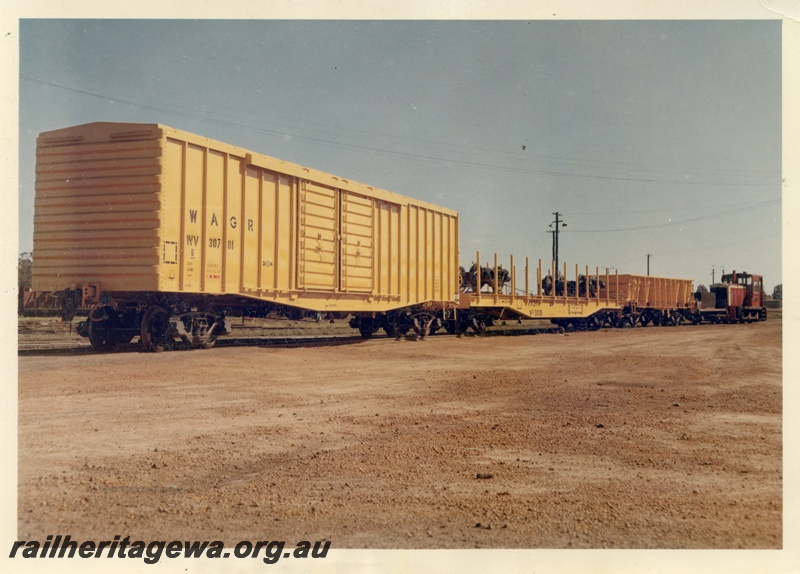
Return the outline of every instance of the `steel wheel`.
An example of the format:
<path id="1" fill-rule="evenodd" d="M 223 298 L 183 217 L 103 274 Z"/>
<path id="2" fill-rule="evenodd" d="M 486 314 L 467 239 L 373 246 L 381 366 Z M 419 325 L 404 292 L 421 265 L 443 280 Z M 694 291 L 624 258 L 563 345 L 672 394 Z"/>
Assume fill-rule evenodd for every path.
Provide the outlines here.
<path id="1" fill-rule="evenodd" d="M 588 317 L 586 321 L 586 326 L 588 331 L 594 331 L 599 330 L 602 326 L 602 321 L 595 315 L 591 315 L 593 316 Z"/>
<path id="2" fill-rule="evenodd" d="M 618 319 L 616 327 L 621 328 L 634 328 L 637 322 L 636 318 L 632 315 L 624 315 Z"/>
<path id="3" fill-rule="evenodd" d="M 400 338 L 401 334 L 400 330 L 396 324 L 396 323 L 392 322 L 385 325 L 384 330 L 386 334 L 389 338 Z"/>
<path id="4" fill-rule="evenodd" d="M 141 341 L 143 346 L 146 351 L 159 352 L 174 346 L 174 340 L 170 334 L 171 328 L 169 320 L 171 314 L 168 310 L 162 307 L 152 307 L 146 311 L 142 320 L 141 329 Z"/>
<path id="5" fill-rule="evenodd" d="M 98 351 L 105 352 L 116 350 L 119 346 L 119 342 L 115 336 L 115 332 L 116 321 L 114 308 L 109 307 L 105 307 L 98 309 L 94 309 L 89 316 L 88 325 L 88 338 L 93 348 Z M 102 310 L 102 314 L 97 312 Z"/>
<path id="6" fill-rule="evenodd" d="M 486 323 L 485 319 L 481 316 L 477 316 L 472 319 L 472 323 L 471 325 L 474 331 L 478 335 L 483 335 L 486 330 Z"/>
<path id="7" fill-rule="evenodd" d="M 200 345 L 204 349 L 210 349 L 214 347 L 217 341 L 217 338 L 215 334 L 212 334 L 205 342 Z"/>
<path id="8" fill-rule="evenodd" d="M 359 321 L 358 329 L 363 339 L 370 339 L 374 331 L 373 325 L 374 323 L 373 319 L 371 318 L 362 317 Z"/>
<path id="9" fill-rule="evenodd" d="M 423 312 L 413 315 L 413 328 L 418 338 L 422 339 L 431 334 L 431 329 L 432 325 L 435 320 L 435 316 L 429 313 Z"/>

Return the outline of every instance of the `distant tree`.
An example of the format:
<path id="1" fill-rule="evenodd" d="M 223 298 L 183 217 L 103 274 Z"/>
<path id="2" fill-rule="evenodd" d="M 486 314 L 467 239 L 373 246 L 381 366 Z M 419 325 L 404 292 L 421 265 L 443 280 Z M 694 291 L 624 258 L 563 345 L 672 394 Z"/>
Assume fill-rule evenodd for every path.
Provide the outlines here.
<path id="1" fill-rule="evenodd" d="M 18 280 L 19 292 L 21 293 L 26 289 L 30 288 L 32 283 L 32 253 L 28 252 L 24 252 L 19 255 L 18 262 Z"/>
<path id="2" fill-rule="evenodd" d="M 709 292 L 707 287 L 705 285 L 701 284 L 697 287 L 697 291 L 703 293 L 707 293 Z"/>
<path id="3" fill-rule="evenodd" d="M 782 284 L 779 284 L 774 287 L 773 291 L 772 296 L 775 299 L 782 300 Z"/>
<path id="4" fill-rule="evenodd" d="M 18 312 L 21 313 L 24 305 L 24 294 L 25 290 L 30 288 L 32 284 L 32 254 L 29 252 L 24 252 L 19 255 L 18 262 Z"/>

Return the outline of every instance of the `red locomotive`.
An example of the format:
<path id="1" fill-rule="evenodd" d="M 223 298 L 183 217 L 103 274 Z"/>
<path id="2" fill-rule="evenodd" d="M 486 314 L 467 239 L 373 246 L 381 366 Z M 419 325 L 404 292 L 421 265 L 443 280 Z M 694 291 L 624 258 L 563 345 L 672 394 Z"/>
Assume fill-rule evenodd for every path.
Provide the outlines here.
<path id="1" fill-rule="evenodd" d="M 762 321 L 767 319 L 767 310 L 764 300 L 763 276 L 733 271 L 732 273 L 723 275 L 720 283 L 712 284 L 708 293 L 697 292 L 698 307 L 697 322 L 706 321 L 714 323 L 723 322 L 749 322 L 758 320 Z"/>

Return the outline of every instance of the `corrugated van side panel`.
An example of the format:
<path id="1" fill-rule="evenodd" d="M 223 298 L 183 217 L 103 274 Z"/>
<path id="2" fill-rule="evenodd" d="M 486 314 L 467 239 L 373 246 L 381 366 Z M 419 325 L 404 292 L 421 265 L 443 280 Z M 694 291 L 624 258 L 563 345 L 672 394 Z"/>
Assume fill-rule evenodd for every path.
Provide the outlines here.
<path id="1" fill-rule="evenodd" d="M 401 259 L 402 278 L 401 283 L 407 295 L 407 302 L 412 304 L 427 301 L 452 301 L 458 291 L 457 280 L 458 258 L 458 224 L 456 216 L 412 204 L 407 205 L 404 216 L 406 232 L 401 240 L 404 244 L 406 257 Z"/>
<path id="2" fill-rule="evenodd" d="M 186 149 L 173 154 L 180 168 L 169 167 L 170 180 L 178 180 L 169 187 L 203 187 L 203 210 L 197 209 L 196 221 L 192 221 L 185 201 L 197 203 L 193 190 L 186 191 L 176 220 L 184 222 L 172 241 L 180 246 L 180 258 L 189 257 L 192 246 L 211 249 L 215 227 L 209 222 L 215 213 L 223 214 L 222 291 L 327 309 L 326 296 L 341 310 L 344 301 L 357 306 L 413 305 L 427 301 L 451 300 L 457 289 L 457 214 L 452 211 L 402 196 L 169 128 L 163 128 L 173 141 L 183 141 Z M 202 162 L 192 160 L 193 148 L 213 148 L 228 156 L 224 173 L 224 209 L 216 212 L 207 204 L 215 195 L 215 160 L 212 152 L 201 155 L 207 179 L 192 185 L 189 172 Z M 192 289 L 199 289 L 201 277 L 204 291 L 211 292 L 216 254 L 205 253 L 199 264 L 203 271 L 198 274 L 192 262 L 181 259 L 180 276 L 174 280 L 180 292 L 190 287 L 185 279 L 195 280 Z M 176 251 L 171 243 L 167 251 Z"/>
<path id="3" fill-rule="evenodd" d="M 432 271 L 434 278 L 434 299 L 438 301 L 453 301 L 458 292 L 458 223 L 457 216 L 442 212 L 434 212 L 433 224 L 433 230 L 435 238 L 435 247 L 437 254 Z"/>
<path id="4" fill-rule="evenodd" d="M 442 274 L 443 276 L 442 295 L 442 299 L 452 301 L 457 297 L 459 289 L 458 285 L 460 280 L 458 272 L 458 247 L 456 233 L 454 228 L 456 224 L 456 218 L 450 215 L 444 214 L 444 230 L 445 244 L 443 248 L 445 257 Z"/>
<path id="5" fill-rule="evenodd" d="M 165 252 L 171 253 L 172 245 L 177 245 L 177 262 L 163 261 L 162 290 L 192 293 L 263 295 L 278 292 L 288 292 L 293 286 L 293 271 L 295 199 L 295 179 L 248 164 L 246 158 L 207 146 L 208 139 L 182 140 L 174 135 L 166 139 L 165 150 L 166 214 L 162 235 Z"/>
<path id="6" fill-rule="evenodd" d="M 401 206 L 380 200 L 375 200 L 372 208 L 373 214 L 374 239 L 373 260 L 370 273 L 374 279 L 372 292 L 379 295 L 390 296 L 399 296 L 399 284 L 398 280 L 400 260 L 399 244 L 400 218 Z"/>
<path id="7" fill-rule="evenodd" d="M 377 206 L 378 202 L 372 198 L 342 190 L 341 195 L 341 221 L 340 225 L 341 243 L 341 257 L 340 282 L 341 290 L 346 293 L 390 293 L 391 289 L 389 283 L 374 285 L 375 268 L 376 264 L 375 255 L 376 237 L 378 246 L 382 249 L 389 249 L 392 243 L 391 228 L 386 222 Z"/>
<path id="8" fill-rule="evenodd" d="M 242 291 L 243 273 L 243 265 L 242 256 L 247 224 L 244 213 L 244 196 L 243 192 L 245 167 L 243 158 L 229 155 L 226 159 L 225 188 L 225 238 L 223 281 L 223 290 L 227 293 L 238 293 Z"/>
<path id="9" fill-rule="evenodd" d="M 162 208 L 161 231 L 161 260 L 159 276 L 159 287 L 161 291 L 176 292 L 180 291 L 180 283 L 182 272 L 182 259 L 186 241 L 182 235 L 183 227 L 181 219 L 184 208 L 182 202 L 183 170 L 183 143 L 170 138 L 165 138 L 162 145 L 163 152 L 162 159 L 162 185 L 161 194 Z"/>
<path id="10" fill-rule="evenodd" d="M 282 174 L 264 171 L 262 177 L 262 211 L 261 224 L 262 228 L 261 279 L 261 289 L 265 291 L 286 292 L 294 287 L 293 274 L 294 264 L 293 260 L 295 236 L 295 196 L 294 192 L 296 179 Z"/>
<path id="11" fill-rule="evenodd" d="M 135 126 L 138 130 L 126 130 L 124 126 L 100 123 L 43 133 L 38 139 L 35 190 L 33 290 L 54 291 L 76 287 L 83 282 L 100 282 L 104 291 L 156 290 L 157 286 L 158 244 L 160 201 L 161 150 L 158 130 L 153 126 Z"/>
<path id="12" fill-rule="evenodd" d="M 298 288 L 305 290 L 332 292 L 338 290 L 339 262 L 339 193 L 337 189 L 309 181 L 302 181 L 300 188 L 298 231 Z"/>
<path id="13" fill-rule="evenodd" d="M 439 262 L 441 258 L 441 239 L 439 231 L 437 227 L 437 213 L 430 210 L 424 210 L 424 237 L 426 254 L 424 263 L 425 271 L 425 281 L 424 298 L 427 300 L 439 299 L 438 294 L 440 290 L 440 283 L 441 279 L 438 274 Z"/>
<path id="14" fill-rule="evenodd" d="M 421 249 L 422 241 L 420 237 L 419 218 L 420 208 L 414 205 L 408 205 L 406 209 L 405 227 L 406 229 L 406 265 L 405 269 L 406 279 L 406 304 L 419 300 L 422 289 L 421 281 L 424 277 L 417 262 L 423 260 L 423 255 Z"/>

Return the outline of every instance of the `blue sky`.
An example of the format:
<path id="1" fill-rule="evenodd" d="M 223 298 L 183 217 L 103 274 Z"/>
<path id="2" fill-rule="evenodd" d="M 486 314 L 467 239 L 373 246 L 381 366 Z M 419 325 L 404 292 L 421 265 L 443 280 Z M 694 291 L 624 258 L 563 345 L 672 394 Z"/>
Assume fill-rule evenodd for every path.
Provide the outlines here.
<path id="1" fill-rule="evenodd" d="M 534 21 L 108 20 L 21 19 L 19 23 L 19 250 L 32 249 L 35 141 L 39 132 L 95 121 L 161 123 L 455 209 L 461 214 L 461 262 L 468 266 L 479 249 L 484 262 L 496 251 L 501 259 L 551 259 L 551 235 L 546 232 L 557 211 L 567 224 L 560 236 L 560 261 L 645 274 L 649 255 L 652 275 L 690 278 L 699 284 L 732 269 L 764 274 L 768 290 L 782 282 L 781 253 L 781 22 L 777 20 Z"/>

